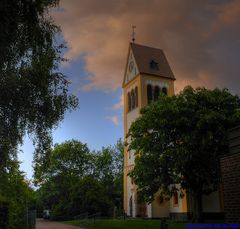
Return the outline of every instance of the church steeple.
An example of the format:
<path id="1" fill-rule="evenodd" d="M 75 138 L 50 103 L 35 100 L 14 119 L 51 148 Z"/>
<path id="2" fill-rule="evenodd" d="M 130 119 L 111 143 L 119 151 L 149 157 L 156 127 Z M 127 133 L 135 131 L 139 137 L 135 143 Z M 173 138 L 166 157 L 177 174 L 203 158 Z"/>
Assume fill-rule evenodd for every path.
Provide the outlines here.
<path id="1" fill-rule="evenodd" d="M 160 77 L 166 78 L 170 79 L 175 80 L 175 77 L 167 60 L 163 51 L 163 50 L 142 45 L 134 43 L 130 43 L 128 54 L 128 58 L 125 70 L 124 78 L 123 83 L 123 87 L 130 80 L 135 76 L 138 74 L 145 74 Z"/>
<path id="2" fill-rule="evenodd" d="M 124 130 L 125 142 L 130 140 L 126 139 L 126 135 L 133 121 L 139 117 L 141 108 L 156 100 L 161 92 L 170 96 L 174 94 L 174 83 L 175 77 L 162 50 L 160 49 L 149 47 L 131 42 L 128 51 L 127 64 L 126 62 L 124 77 L 122 86 L 124 91 Z M 138 203 L 136 187 L 130 178 L 127 174 L 131 171 L 134 166 L 134 158 L 135 160 L 134 152 L 130 151 L 125 146 L 124 151 L 124 209 L 129 216 L 144 216 L 148 215 L 150 218 L 152 213 L 148 212 L 146 204 L 141 205 L 142 211 L 138 210 Z"/>

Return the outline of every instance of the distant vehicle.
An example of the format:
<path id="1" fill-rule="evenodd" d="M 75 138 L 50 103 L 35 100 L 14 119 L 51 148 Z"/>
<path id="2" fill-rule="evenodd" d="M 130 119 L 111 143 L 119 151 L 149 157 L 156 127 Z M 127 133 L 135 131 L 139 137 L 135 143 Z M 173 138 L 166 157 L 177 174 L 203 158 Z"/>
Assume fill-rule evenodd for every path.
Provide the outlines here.
<path id="1" fill-rule="evenodd" d="M 50 210 L 43 210 L 43 219 L 50 219 Z"/>

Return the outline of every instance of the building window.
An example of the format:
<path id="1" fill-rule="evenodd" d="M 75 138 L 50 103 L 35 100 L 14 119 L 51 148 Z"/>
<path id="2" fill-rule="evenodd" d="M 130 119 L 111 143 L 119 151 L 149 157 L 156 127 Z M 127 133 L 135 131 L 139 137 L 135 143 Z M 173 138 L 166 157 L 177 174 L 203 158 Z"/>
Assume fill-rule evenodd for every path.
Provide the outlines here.
<path id="1" fill-rule="evenodd" d="M 136 87 L 129 92 L 128 93 L 128 112 L 129 112 L 137 107 L 138 107 L 138 87 Z"/>
<path id="2" fill-rule="evenodd" d="M 165 87 L 162 88 L 162 93 L 166 95 L 167 95 L 167 88 Z"/>
<path id="3" fill-rule="evenodd" d="M 173 205 L 178 205 L 178 201 L 179 201 L 178 197 L 178 193 L 176 192 L 174 192 L 173 197 Z"/>
<path id="4" fill-rule="evenodd" d="M 133 202 L 132 195 L 129 200 L 129 216 L 132 217 L 133 215 Z"/>
<path id="5" fill-rule="evenodd" d="M 155 86 L 154 89 L 154 100 L 155 102 L 158 98 L 160 93 L 160 89 L 159 86 Z"/>
<path id="6" fill-rule="evenodd" d="M 164 203 L 164 199 L 162 194 L 161 194 L 157 196 L 157 201 L 159 205 L 163 204 Z"/>
<path id="7" fill-rule="evenodd" d="M 147 99 L 149 105 L 151 103 L 153 99 L 152 87 L 149 83 L 147 86 Z"/>
<path id="8" fill-rule="evenodd" d="M 135 87 L 135 104 L 137 108 L 138 106 L 138 89 L 139 88 Z"/>
<path id="9" fill-rule="evenodd" d="M 135 94 L 133 88 L 131 91 L 131 97 L 132 103 L 131 101 L 132 106 L 131 109 L 134 109 L 135 107 Z"/>
<path id="10" fill-rule="evenodd" d="M 131 109 L 131 96 L 129 92 L 128 93 L 128 111 L 132 110 Z"/>
<path id="11" fill-rule="evenodd" d="M 151 60 L 149 64 L 150 64 L 150 68 L 154 70 L 159 70 L 159 68 L 158 63 L 153 60 Z"/>

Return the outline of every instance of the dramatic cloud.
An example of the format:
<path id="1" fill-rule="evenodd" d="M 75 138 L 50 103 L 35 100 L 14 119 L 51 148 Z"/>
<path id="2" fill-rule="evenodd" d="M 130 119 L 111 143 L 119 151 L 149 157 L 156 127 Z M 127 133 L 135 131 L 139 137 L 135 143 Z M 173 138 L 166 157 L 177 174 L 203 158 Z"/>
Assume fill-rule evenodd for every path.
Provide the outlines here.
<path id="1" fill-rule="evenodd" d="M 136 43 L 162 48 L 168 59 L 176 78 L 176 90 L 178 91 L 188 84 L 195 86 L 220 87 L 228 87 L 234 92 L 238 92 L 239 85 L 240 59 L 240 1 L 236 0 L 169 0 L 165 1 L 161 0 L 101 0 L 62 0 L 59 12 L 54 12 L 54 17 L 57 23 L 61 26 L 65 40 L 68 42 L 69 49 L 65 56 L 71 59 L 78 58 L 79 56 L 84 57 L 88 74 L 89 83 L 85 85 L 85 89 L 90 89 L 95 88 L 107 90 L 113 90 L 121 86 L 126 59 L 128 44 L 130 40 L 131 29 L 131 25 L 136 25 Z"/>

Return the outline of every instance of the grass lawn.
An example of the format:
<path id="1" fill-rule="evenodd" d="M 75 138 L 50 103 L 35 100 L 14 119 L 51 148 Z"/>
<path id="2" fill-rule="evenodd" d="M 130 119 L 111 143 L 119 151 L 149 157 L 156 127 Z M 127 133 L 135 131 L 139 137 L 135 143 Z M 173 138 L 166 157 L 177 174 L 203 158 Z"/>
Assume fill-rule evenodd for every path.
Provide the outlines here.
<path id="1" fill-rule="evenodd" d="M 160 229 L 160 220 L 152 220 L 146 219 L 148 220 L 140 219 L 132 219 L 120 220 L 104 219 L 100 219 L 95 221 L 91 220 L 87 220 L 89 221 L 83 220 L 65 221 L 64 223 L 72 225 L 79 225 L 87 229 Z M 172 229 L 185 229 L 185 223 L 179 223 L 175 221 L 169 221 L 168 223 L 169 227 L 167 228 Z"/>

